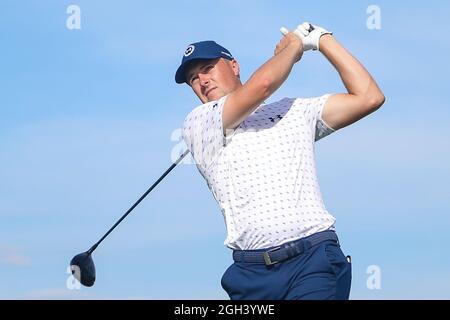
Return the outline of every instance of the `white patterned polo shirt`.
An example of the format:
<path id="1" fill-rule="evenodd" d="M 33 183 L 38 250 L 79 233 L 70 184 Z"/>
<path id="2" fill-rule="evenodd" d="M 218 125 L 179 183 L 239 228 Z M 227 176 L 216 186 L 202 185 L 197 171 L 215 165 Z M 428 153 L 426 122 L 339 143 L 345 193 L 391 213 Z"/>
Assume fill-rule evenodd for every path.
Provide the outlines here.
<path id="1" fill-rule="evenodd" d="M 316 173 L 314 147 L 315 142 L 335 131 L 324 122 L 321 115 L 325 103 L 330 94 L 312 98 L 287 98 L 268 104 L 262 104 L 237 127 L 224 137 L 222 123 L 222 112 L 226 97 L 198 106 L 187 115 L 183 125 L 183 138 L 193 157 L 199 171 L 205 179 L 209 188 L 221 209 L 227 230 L 227 235 L 224 244 L 232 249 L 243 250 L 263 249 L 280 245 L 325 230 L 334 230 L 335 219 L 327 210 L 323 202 Z"/>

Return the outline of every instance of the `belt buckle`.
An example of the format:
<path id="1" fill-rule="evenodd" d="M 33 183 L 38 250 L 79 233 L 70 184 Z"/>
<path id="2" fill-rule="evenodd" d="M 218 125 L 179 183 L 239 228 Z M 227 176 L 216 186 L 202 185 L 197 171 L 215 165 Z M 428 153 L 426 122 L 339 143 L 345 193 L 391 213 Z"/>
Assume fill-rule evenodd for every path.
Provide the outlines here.
<path id="1" fill-rule="evenodd" d="M 279 262 L 281 261 L 272 261 L 270 258 L 269 253 L 277 250 L 281 248 L 281 245 L 270 250 L 263 252 L 263 256 L 265 265 L 268 266 L 273 265 Z"/>

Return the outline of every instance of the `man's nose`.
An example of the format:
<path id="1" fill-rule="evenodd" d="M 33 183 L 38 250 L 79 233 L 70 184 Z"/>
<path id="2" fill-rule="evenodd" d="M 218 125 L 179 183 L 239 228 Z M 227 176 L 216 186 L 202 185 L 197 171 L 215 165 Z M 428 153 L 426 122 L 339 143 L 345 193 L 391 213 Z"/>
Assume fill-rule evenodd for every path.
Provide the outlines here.
<path id="1" fill-rule="evenodd" d="M 197 76 L 199 76 L 199 78 L 201 86 L 205 86 L 208 85 L 210 77 L 208 74 L 201 74 L 201 73 Z"/>

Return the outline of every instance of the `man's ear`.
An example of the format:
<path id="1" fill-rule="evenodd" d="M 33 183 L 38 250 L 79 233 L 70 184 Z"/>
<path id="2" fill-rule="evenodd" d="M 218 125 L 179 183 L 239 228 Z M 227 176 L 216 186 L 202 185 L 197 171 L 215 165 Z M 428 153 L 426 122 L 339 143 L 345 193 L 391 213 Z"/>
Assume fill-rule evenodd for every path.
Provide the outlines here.
<path id="1" fill-rule="evenodd" d="M 231 62 L 231 64 L 233 71 L 236 77 L 240 78 L 240 67 L 238 62 L 234 59 Z"/>

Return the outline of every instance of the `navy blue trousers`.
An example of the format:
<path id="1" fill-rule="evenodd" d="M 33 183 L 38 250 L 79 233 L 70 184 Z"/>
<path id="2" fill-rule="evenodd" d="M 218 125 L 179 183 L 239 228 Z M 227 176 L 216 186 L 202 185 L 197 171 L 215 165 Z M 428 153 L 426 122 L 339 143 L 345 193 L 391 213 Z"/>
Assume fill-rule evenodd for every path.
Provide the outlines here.
<path id="1" fill-rule="evenodd" d="M 351 283 L 351 263 L 343 253 L 337 241 L 327 240 L 311 247 L 301 254 L 270 266 L 261 263 L 235 262 L 226 270 L 222 277 L 221 282 L 223 288 L 228 294 L 231 300 L 345 300 L 349 298 Z"/>

